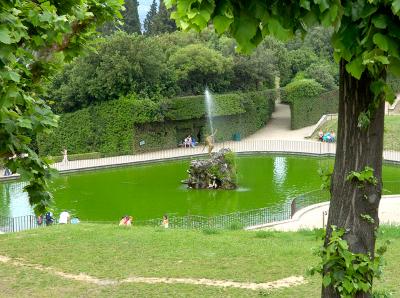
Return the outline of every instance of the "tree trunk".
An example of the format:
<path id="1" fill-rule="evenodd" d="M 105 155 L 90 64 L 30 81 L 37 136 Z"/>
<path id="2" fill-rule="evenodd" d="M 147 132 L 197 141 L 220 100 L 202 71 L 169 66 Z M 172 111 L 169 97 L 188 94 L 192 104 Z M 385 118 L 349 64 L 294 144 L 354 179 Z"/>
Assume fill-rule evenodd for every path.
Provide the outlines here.
<path id="1" fill-rule="evenodd" d="M 372 81 L 371 77 L 365 72 L 359 80 L 352 77 L 345 69 L 346 63 L 343 59 L 340 63 L 340 83 L 339 102 L 338 135 L 335 164 L 331 182 L 331 198 L 325 243 L 325 247 L 331 235 L 331 225 L 346 229 L 344 239 L 349 243 L 349 250 L 355 253 L 371 254 L 374 258 L 375 242 L 375 231 L 379 224 L 378 211 L 382 187 L 382 162 L 384 119 L 384 101 L 379 105 L 371 117 L 370 125 L 366 128 L 358 128 L 358 117 L 361 112 L 366 112 L 374 97 L 369 88 Z M 367 166 L 374 168 L 374 175 L 379 182 L 376 186 L 368 184 L 363 188 L 359 188 L 355 182 L 347 181 L 346 177 L 352 171 L 362 171 Z M 332 287 L 322 287 L 322 297 L 340 297 Z M 364 214 L 368 215 L 374 219 L 374 224 L 360 217 Z M 359 292 L 355 297 L 371 297 L 371 293 Z"/>

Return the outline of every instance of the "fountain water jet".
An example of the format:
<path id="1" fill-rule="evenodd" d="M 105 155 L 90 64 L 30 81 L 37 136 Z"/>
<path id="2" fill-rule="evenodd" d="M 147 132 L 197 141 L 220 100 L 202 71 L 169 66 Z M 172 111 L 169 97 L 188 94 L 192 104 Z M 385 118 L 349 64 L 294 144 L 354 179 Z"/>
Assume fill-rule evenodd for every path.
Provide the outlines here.
<path id="1" fill-rule="evenodd" d="M 205 100 L 207 115 L 208 118 L 211 131 L 210 134 L 213 134 L 214 131 L 212 117 L 212 112 L 214 108 L 214 104 L 212 95 L 209 90 L 208 87 L 206 87 L 205 92 Z"/>

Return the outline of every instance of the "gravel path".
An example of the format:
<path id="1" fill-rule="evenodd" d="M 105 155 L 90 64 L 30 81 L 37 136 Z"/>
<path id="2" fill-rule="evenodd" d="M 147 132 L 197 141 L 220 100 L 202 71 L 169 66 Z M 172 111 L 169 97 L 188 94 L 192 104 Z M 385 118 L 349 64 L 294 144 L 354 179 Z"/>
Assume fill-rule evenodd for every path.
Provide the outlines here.
<path id="1" fill-rule="evenodd" d="M 304 138 L 310 135 L 314 131 L 316 124 L 311 126 L 295 130 L 291 130 L 290 125 L 291 120 L 290 119 L 290 109 L 289 105 L 277 103 L 275 107 L 275 110 L 271 118 L 265 126 L 252 135 L 251 135 L 244 140 L 263 140 L 267 139 L 284 140 L 290 139 L 291 140 L 304 140 Z"/>

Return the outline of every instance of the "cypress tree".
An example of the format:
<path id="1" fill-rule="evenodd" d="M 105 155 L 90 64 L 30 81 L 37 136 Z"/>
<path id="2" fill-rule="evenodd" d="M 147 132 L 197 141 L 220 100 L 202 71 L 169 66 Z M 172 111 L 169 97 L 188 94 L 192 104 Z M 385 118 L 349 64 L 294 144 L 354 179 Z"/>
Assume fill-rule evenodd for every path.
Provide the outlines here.
<path id="1" fill-rule="evenodd" d="M 157 4 L 156 0 L 153 0 L 149 11 L 146 16 L 146 18 L 144 21 L 144 33 L 147 35 L 153 35 L 154 33 L 154 24 L 155 18 L 157 14 Z"/>
<path id="2" fill-rule="evenodd" d="M 138 9 L 138 0 L 125 0 L 125 10 L 120 12 L 123 16 L 123 20 L 122 20 L 124 24 L 122 26 L 118 24 L 118 19 L 113 20 L 115 21 L 105 23 L 99 30 L 101 32 L 106 35 L 112 34 L 114 32 L 119 29 L 124 31 L 128 33 L 136 33 L 141 34 L 141 26 L 139 18 Z"/>
<path id="3" fill-rule="evenodd" d="M 154 34 L 160 34 L 168 32 L 173 32 L 177 30 L 176 26 L 175 21 L 170 19 L 170 11 L 168 11 L 163 1 L 161 0 L 160 3 L 158 12 L 154 19 L 153 35 Z"/>
<path id="4" fill-rule="evenodd" d="M 126 10 L 122 12 L 122 14 L 124 18 L 124 24 L 121 29 L 126 32 L 129 33 L 136 33 L 141 34 L 141 26 L 139 18 L 138 9 L 138 1 L 136 0 L 125 0 L 125 6 Z"/>

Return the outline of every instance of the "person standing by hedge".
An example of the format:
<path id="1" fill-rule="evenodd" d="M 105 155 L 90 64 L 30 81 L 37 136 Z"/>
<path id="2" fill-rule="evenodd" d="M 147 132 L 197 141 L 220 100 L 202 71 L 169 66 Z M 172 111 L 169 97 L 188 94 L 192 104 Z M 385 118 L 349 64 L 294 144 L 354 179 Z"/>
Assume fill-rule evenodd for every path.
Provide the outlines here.
<path id="1" fill-rule="evenodd" d="M 65 147 L 61 153 L 63 154 L 63 158 L 62 163 L 65 164 L 68 162 L 67 150 Z"/>

